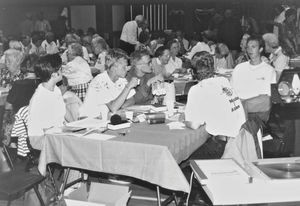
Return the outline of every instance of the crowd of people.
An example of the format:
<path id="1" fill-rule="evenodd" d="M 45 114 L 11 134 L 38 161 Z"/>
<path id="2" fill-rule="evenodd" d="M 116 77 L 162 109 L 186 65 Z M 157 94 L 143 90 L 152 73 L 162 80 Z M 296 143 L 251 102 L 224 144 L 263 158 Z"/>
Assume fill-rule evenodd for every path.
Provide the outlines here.
<path id="1" fill-rule="evenodd" d="M 153 84 L 160 83 L 173 78 L 174 74 L 191 73 L 199 83 L 189 90 L 185 114 L 185 121 L 187 126 L 193 129 L 205 126 L 207 132 L 213 135 L 221 135 L 234 137 L 238 134 L 241 127 L 251 115 L 257 113 L 262 121 L 267 121 L 270 109 L 270 85 L 278 80 L 282 71 L 288 68 L 289 57 L 297 53 L 298 47 L 295 30 L 296 11 L 292 8 L 282 9 L 280 14 L 284 20 L 274 23 L 278 33 L 257 34 L 257 29 L 242 29 L 242 25 L 233 17 L 231 9 L 227 9 L 224 14 L 223 23 L 219 24 L 217 35 L 213 35 L 211 28 L 199 34 L 195 34 L 188 38 L 180 30 L 169 33 L 149 31 L 147 20 L 140 14 L 133 20 L 125 23 L 121 34 L 119 48 L 111 48 L 104 39 L 92 27 L 85 33 L 72 31 L 61 34 L 55 33 L 48 22 L 40 15 L 32 30 L 25 32 L 20 39 L 7 40 L 1 31 L 0 39 L 4 49 L 0 61 L 0 86 L 9 89 L 4 120 L 5 137 L 4 141 L 9 144 L 10 138 L 10 129 L 14 121 L 14 116 L 20 108 L 28 107 L 28 136 L 39 136 L 44 134 L 45 130 L 57 126 L 61 126 L 66 122 L 88 117 L 107 119 L 119 110 L 135 104 L 152 104 L 158 102 L 158 98 L 152 91 Z M 232 75 L 230 79 L 217 74 L 220 69 L 232 70 Z M 24 25 L 24 31 L 29 28 Z"/>

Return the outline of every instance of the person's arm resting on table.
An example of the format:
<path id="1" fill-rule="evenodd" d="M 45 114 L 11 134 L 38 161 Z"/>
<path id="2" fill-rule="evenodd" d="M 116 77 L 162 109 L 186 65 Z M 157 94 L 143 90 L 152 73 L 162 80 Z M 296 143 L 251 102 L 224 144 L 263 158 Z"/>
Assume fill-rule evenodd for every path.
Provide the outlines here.
<path id="1" fill-rule="evenodd" d="M 107 106 L 110 110 L 110 111 L 114 113 L 121 108 L 125 101 L 131 90 L 132 89 L 138 85 L 138 79 L 134 77 L 131 80 L 125 87 L 119 96 L 114 100 L 108 103 Z"/>

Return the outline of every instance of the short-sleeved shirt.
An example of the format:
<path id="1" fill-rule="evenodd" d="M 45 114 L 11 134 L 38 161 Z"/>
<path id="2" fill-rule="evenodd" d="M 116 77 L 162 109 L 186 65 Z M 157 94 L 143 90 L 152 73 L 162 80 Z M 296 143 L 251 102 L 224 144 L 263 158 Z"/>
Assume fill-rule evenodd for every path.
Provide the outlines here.
<path id="1" fill-rule="evenodd" d="M 280 47 L 273 53 L 275 54 L 271 54 L 269 58 L 270 60 L 271 65 L 272 65 L 277 73 L 277 79 L 279 79 L 280 75 L 284 69 L 289 69 L 289 57 L 284 54 L 283 55 L 282 48 Z"/>
<path id="2" fill-rule="evenodd" d="M 63 126 L 64 121 L 64 117 L 66 112 L 65 104 L 60 90 L 56 85 L 53 92 L 44 87 L 41 82 L 39 85 L 30 101 L 29 107 L 28 126 L 28 133 L 29 137 L 34 136 L 40 136 L 44 135 L 44 129 L 48 129 L 52 127 L 58 127 Z"/>
<path id="3" fill-rule="evenodd" d="M 49 43 L 48 44 L 47 40 L 44 40 L 41 45 L 41 47 L 45 50 L 47 54 L 55 54 L 59 52 L 58 47 L 54 41 L 53 41 Z"/>
<path id="4" fill-rule="evenodd" d="M 180 58 L 176 57 L 175 58 L 174 60 L 171 56 L 171 58 L 170 58 L 168 63 L 165 67 L 166 69 L 166 73 L 171 74 L 177 69 L 182 68 L 182 60 Z"/>
<path id="5" fill-rule="evenodd" d="M 114 100 L 121 94 L 125 87 L 128 82 L 125 78 L 119 78 L 115 83 L 111 80 L 106 70 L 103 73 L 99 74 L 92 80 L 90 84 L 83 104 L 80 110 L 80 116 L 83 117 L 87 116 L 88 117 L 97 117 L 101 115 L 103 119 L 107 118 L 107 113 L 108 115 L 109 110 L 106 104 Z M 127 99 L 131 97 L 136 93 L 132 89 L 127 97 Z"/>
<path id="6" fill-rule="evenodd" d="M 233 88 L 237 94 L 241 99 L 247 99 L 255 97 L 261 95 L 266 95 L 271 96 L 271 84 L 276 82 L 276 74 L 274 68 L 267 63 L 263 62 L 257 65 L 251 65 L 249 61 L 237 65 L 234 70 L 232 74 L 232 84 Z"/>
<path id="7" fill-rule="evenodd" d="M 216 77 L 203 80 L 196 85 L 191 88 L 188 94 L 188 98 L 187 103 L 185 110 L 185 120 L 194 123 L 198 125 L 205 125 L 206 131 L 213 135 L 222 135 L 231 137 L 235 137 L 239 132 L 242 125 L 246 120 L 244 110 L 241 102 L 232 88 L 229 82 L 226 78 L 222 77 Z"/>
<path id="8" fill-rule="evenodd" d="M 62 71 L 64 76 L 68 79 L 68 84 L 71 86 L 79 85 L 80 84 L 84 84 L 90 82 L 93 77 L 92 78 L 91 70 L 87 62 L 82 57 L 78 56 L 64 66 Z"/>
<path id="9" fill-rule="evenodd" d="M 139 80 L 140 78 L 140 84 L 136 87 L 135 88 L 136 93 L 135 94 L 133 97 L 135 102 L 135 104 L 148 104 L 153 98 L 151 86 L 148 86 L 147 84 L 148 80 L 155 76 L 154 73 L 150 73 L 146 74 L 142 77 L 138 77 L 135 72 L 133 67 L 129 72 L 128 72 L 126 77 L 127 81 L 130 81 L 133 77 L 137 77 Z"/>

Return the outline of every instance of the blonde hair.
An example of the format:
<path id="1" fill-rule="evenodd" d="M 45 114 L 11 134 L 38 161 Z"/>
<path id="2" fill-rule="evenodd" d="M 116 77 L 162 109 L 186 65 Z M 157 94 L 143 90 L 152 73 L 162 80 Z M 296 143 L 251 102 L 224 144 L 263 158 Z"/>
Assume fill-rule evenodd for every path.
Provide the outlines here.
<path id="1" fill-rule="evenodd" d="M 15 49 L 21 51 L 22 51 L 22 46 L 21 42 L 20 42 L 16 40 L 12 40 L 10 41 L 9 42 L 9 48 L 11 49 Z"/>
<path id="2" fill-rule="evenodd" d="M 6 65 L 8 63 L 14 62 L 20 64 L 21 64 L 22 60 L 23 60 L 24 56 L 23 52 L 20 51 L 15 49 L 9 49 L 4 52 L 5 57 L 5 61 Z"/>

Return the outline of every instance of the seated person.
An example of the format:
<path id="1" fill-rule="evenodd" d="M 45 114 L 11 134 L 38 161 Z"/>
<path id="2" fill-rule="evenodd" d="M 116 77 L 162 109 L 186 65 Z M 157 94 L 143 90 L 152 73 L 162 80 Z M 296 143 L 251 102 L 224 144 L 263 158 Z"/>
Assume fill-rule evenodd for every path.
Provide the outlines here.
<path id="1" fill-rule="evenodd" d="M 31 47 L 29 51 L 29 54 L 34 54 L 39 56 L 47 54 L 46 53 L 46 52 L 42 46 L 41 45 L 43 41 L 43 38 L 39 34 L 35 32 L 36 33 L 33 33 L 31 40 L 31 44 L 30 48 Z"/>
<path id="2" fill-rule="evenodd" d="M 201 42 L 199 38 L 199 35 L 195 35 L 197 34 L 193 35 L 191 39 L 190 40 L 190 48 L 186 54 L 185 53 L 184 57 L 190 60 L 194 55 L 195 53 L 203 51 L 207 51 L 207 52 L 211 53 L 211 49 L 209 45 L 204 42 Z"/>
<path id="3" fill-rule="evenodd" d="M 38 62 L 35 66 L 35 71 L 36 75 L 40 78 L 41 83 L 39 85 L 30 101 L 29 107 L 28 122 L 28 133 L 29 137 L 38 136 L 44 135 L 44 131 L 50 128 L 58 126 L 62 126 L 64 122 L 64 118 L 66 111 L 64 101 L 60 89 L 55 85 L 62 80 L 62 76 L 61 67 L 62 62 L 60 56 L 57 54 L 52 54 L 41 57 Z"/>
<path id="4" fill-rule="evenodd" d="M 154 56 L 157 49 L 160 47 L 164 46 L 166 38 L 166 37 L 165 33 L 161 32 L 153 32 L 151 36 L 151 40 L 149 44 L 150 48 L 150 52 L 151 56 Z"/>
<path id="5" fill-rule="evenodd" d="M 87 50 L 88 55 L 90 58 L 93 54 L 91 43 L 92 41 L 92 37 L 88 35 L 86 35 L 81 38 L 82 46 L 86 48 Z"/>
<path id="6" fill-rule="evenodd" d="M 14 49 L 9 49 L 4 52 L 5 60 L 5 64 L 1 65 L 0 66 L 0 78 L 0 86 L 4 88 L 11 89 L 12 86 L 15 81 L 20 80 L 24 78 L 24 76 L 20 69 L 20 65 L 22 61 L 23 57 L 23 53 L 21 51 Z M 9 106 L 7 103 L 3 116 L 2 129 L 1 133 L 2 133 L 4 138 L 3 139 L 7 142 L 5 143 L 9 143 L 10 139 L 10 134 L 12 126 L 12 124 L 14 120 L 14 114 L 10 104 Z"/>
<path id="7" fill-rule="evenodd" d="M 100 73 L 104 72 L 106 70 L 105 65 L 105 58 L 107 53 L 108 47 L 107 43 L 106 42 L 103 38 L 99 37 L 95 37 L 97 38 L 92 39 L 91 46 L 92 46 L 92 50 L 95 56 L 95 63 L 94 67 L 99 70 Z"/>
<path id="8" fill-rule="evenodd" d="M 224 77 L 215 77 L 213 65 L 214 65 L 213 58 L 208 52 L 202 51 L 197 54 L 198 57 L 196 61 L 194 72 L 199 82 L 198 84 L 194 86 L 189 90 L 187 102 L 185 110 L 185 119 L 187 127 L 194 129 L 198 129 L 200 127 L 205 127 L 205 130 L 210 134 L 215 136 L 220 135 L 231 137 L 236 137 L 238 134 L 241 127 L 246 121 L 242 103 L 232 88 L 228 80 Z"/>
<path id="9" fill-rule="evenodd" d="M 127 81 L 129 81 L 134 77 L 138 78 L 140 82 L 138 86 L 136 86 L 135 90 L 136 92 L 134 96 L 127 100 L 126 101 L 123 106 L 124 107 L 136 104 L 150 104 L 153 99 L 152 91 L 151 87 L 152 83 L 159 81 L 163 81 L 163 79 L 162 75 L 159 75 L 155 76 L 155 75 L 152 71 L 150 54 L 148 50 L 144 49 L 145 50 L 137 51 L 139 50 L 135 51 L 131 54 L 131 68 L 127 74 L 126 77 Z"/>
<path id="10" fill-rule="evenodd" d="M 9 49 L 4 52 L 5 61 L 3 65 L 1 63 L 0 76 L 0 86 L 6 88 L 11 88 L 13 82 L 20 79 L 24 79 L 23 74 L 20 69 L 20 66 L 24 56 L 22 52 L 18 50 L 13 49 Z"/>
<path id="11" fill-rule="evenodd" d="M 241 42 L 240 40 L 240 45 L 241 51 L 238 56 L 236 60 L 235 59 L 235 63 L 236 65 L 250 60 L 249 59 L 246 49 L 247 43 L 247 41 L 250 36 L 249 34 L 245 33 L 242 37 Z"/>
<path id="12" fill-rule="evenodd" d="M 68 79 L 68 83 L 71 88 L 72 91 L 83 101 L 85 97 L 89 84 L 93 77 L 92 78 L 91 70 L 88 64 L 85 59 L 83 59 L 82 55 L 83 57 L 82 47 L 79 43 L 73 43 L 68 46 L 68 51 L 67 56 L 69 61 L 66 66 L 63 67 L 62 72 L 64 76 Z"/>
<path id="13" fill-rule="evenodd" d="M 247 41 L 247 52 L 249 56 L 250 61 L 242 63 L 237 65 L 233 71 L 232 76 L 232 85 L 237 94 L 242 101 L 245 109 L 246 113 L 254 113 L 260 114 L 259 116 L 263 121 L 267 121 L 269 116 L 269 112 L 271 104 L 270 100 L 271 90 L 271 84 L 276 82 L 276 74 L 274 69 L 268 64 L 261 60 L 261 53 L 263 50 L 263 42 L 261 38 L 257 37 L 249 37 Z"/>
<path id="14" fill-rule="evenodd" d="M 284 69 L 289 69 L 289 57 L 284 54 L 282 50 L 282 48 L 279 44 L 279 42 L 278 38 L 275 34 L 271 33 L 267 33 L 263 35 L 263 37 L 265 44 L 265 51 L 270 54 L 269 58 L 269 62 L 275 69 L 277 82 L 279 79 L 281 74 Z"/>
<path id="15" fill-rule="evenodd" d="M 121 108 L 125 101 L 133 96 L 135 92 L 133 88 L 138 85 L 138 78 L 134 77 L 128 83 L 125 78 L 128 71 L 127 64 L 127 56 L 125 52 L 119 49 L 113 49 L 108 52 L 107 56 L 106 65 L 108 69 L 102 73 L 97 75 L 91 82 L 89 86 L 85 100 L 80 110 L 80 117 L 99 117 L 103 119 L 108 119 L 108 113 L 110 112 L 114 113 Z"/>
<path id="16" fill-rule="evenodd" d="M 170 58 L 167 65 L 166 66 L 166 70 L 167 76 L 171 75 L 176 72 L 185 72 L 185 69 L 182 68 L 182 61 L 181 59 L 177 57 L 179 50 L 179 44 L 177 40 L 172 40 L 168 42 L 167 47 L 169 48 L 170 52 Z"/>
<path id="17" fill-rule="evenodd" d="M 163 46 L 162 46 L 158 48 L 155 53 L 155 58 L 152 59 L 152 65 L 153 71 L 155 75 L 161 74 L 165 77 L 169 76 L 168 74 L 167 76 L 166 65 L 168 64 L 170 57 L 170 51 L 167 47 Z"/>
<path id="18" fill-rule="evenodd" d="M 233 69 L 234 67 L 234 63 L 233 58 L 227 46 L 228 45 L 226 45 L 222 43 L 218 43 L 216 46 L 215 51 L 214 66 L 215 70 L 222 68 L 223 69 Z"/>
<path id="19" fill-rule="evenodd" d="M 183 31 L 179 30 L 178 29 L 175 33 L 177 41 L 178 39 L 179 47 L 179 52 L 181 55 L 185 53 L 188 49 L 189 47 L 189 43 L 187 39 L 185 39 L 185 36 Z"/>
<path id="20" fill-rule="evenodd" d="M 53 33 L 51 32 L 47 32 L 45 36 L 45 40 L 43 41 L 41 45 L 44 50 L 45 50 L 47 54 L 54 54 L 59 52 L 58 46 L 55 41 L 55 37 Z"/>
<path id="21" fill-rule="evenodd" d="M 80 37 L 75 34 L 71 33 L 70 33 L 65 36 L 65 41 L 62 47 L 60 47 L 66 50 L 61 54 L 61 56 L 63 64 L 66 64 L 68 61 L 67 53 L 68 51 L 68 46 L 73 43 L 79 43 L 80 45 Z M 82 55 L 83 59 L 84 59 L 89 63 L 90 63 L 90 59 L 88 51 L 86 47 L 82 45 Z"/>
<path id="22" fill-rule="evenodd" d="M 21 107 L 29 105 L 29 102 L 37 87 L 39 83 L 39 81 L 36 77 L 36 76 L 34 72 L 34 67 L 38 60 L 38 56 L 34 54 L 32 54 L 24 58 L 21 64 L 21 71 L 22 71 L 24 75 L 24 79 L 13 82 L 12 87 L 7 97 L 7 103 L 5 104 L 10 104 L 12 108 L 14 113 L 16 113 Z"/>

